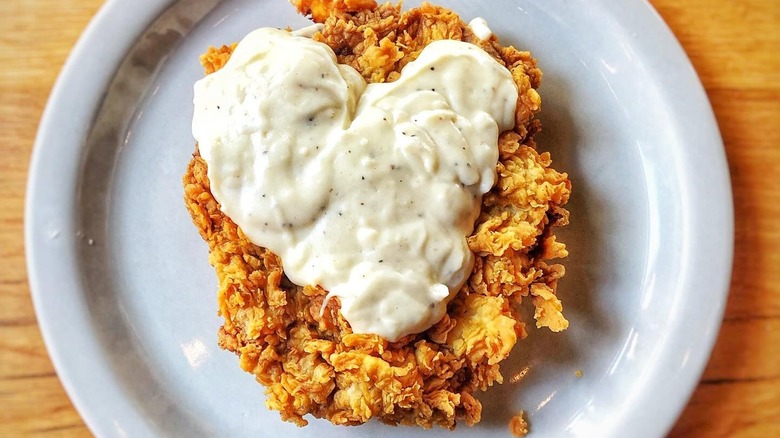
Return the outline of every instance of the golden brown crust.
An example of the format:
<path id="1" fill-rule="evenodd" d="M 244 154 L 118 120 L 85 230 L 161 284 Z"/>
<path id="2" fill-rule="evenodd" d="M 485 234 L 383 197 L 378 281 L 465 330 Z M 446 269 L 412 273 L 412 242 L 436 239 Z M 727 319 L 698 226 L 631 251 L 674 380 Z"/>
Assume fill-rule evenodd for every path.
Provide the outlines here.
<path id="1" fill-rule="evenodd" d="M 361 11 L 376 9 L 377 5 L 374 0 L 292 0 L 291 3 L 296 6 L 298 12 L 304 15 L 310 15 L 315 22 L 321 23 L 330 15 L 336 11 L 344 13 L 353 13 Z"/>
<path id="2" fill-rule="evenodd" d="M 511 418 L 509 424 L 510 433 L 516 437 L 523 437 L 527 435 L 529 431 L 528 425 L 524 418 L 524 412 L 520 411 L 519 413 Z"/>
<path id="3" fill-rule="evenodd" d="M 352 65 L 371 82 L 391 81 L 432 40 L 444 38 L 460 39 L 480 45 L 510 70 L 519 90 L 515 130 L 501 134 L 499 145 L 498 183 L 483 199 L 482 213 L 468 242 L 477 257 L 471 277 L 449 304 L 447 315 L 428 331 L 390 343 L 375 335 L 354 334 L 339 312 L 338 298 L 329 301 L 321 318 L 319 312 L 327 292 L 318 287 L 297 287 L 285 278 L 280 259 L 270 251 L 252 244 L 222 211 L 210 191 L 206 165 L 196 150 L 184 176 L 185 202 L 194 222 L 210 249 L 210 260 L 219 278 L 218 304 L 224 323 L 219 332 L 219 346 L 239 355 L 241 367 L 267 388 L 267 406 L 280 412 L 283 419 L 305 426 L 307 413 L 343 425 L 360 424 L 374 417 L 386 423 L 453 428 L 458 419 L 472 425 L 480 420 L 482 406 L 473 394 L 503 380 L 498 368 L 518 339 L 525 337 L 525 327 L 517 311 L 523 297 L 530 297 L 536 309 L 537 326 L 560 330 L 566 326 L 555 291 L 564 267 L 545 262 L 568 255 L 564 246 L 556 241 L 551 227 L 565 225 L 569 216 L 562 206 L 567 202 L 571 188 L 567 176 L 550 168 L 550 156 L 534 150 L 533 135 L 540 127 L 534 116 L 541 108 L 537 87 L 542 76 L 530 54 L 500 46 L 495 38 L 485 42 L 477 40 L 465 24 L 449 10 L 429 5 L 402 13 L 399 6 L 359 7 L 360 1 L 314 1 L 297 1 L 298 9 L 308 13 L 325 4 L 329 15 L 315 15 L 325 23 L 325 29 L 313 38 L 332 46 L 340 62 Z M 224 46 L 219 49 L 211 48 L 201 59 L 207 74 L 221 68 L 229 57 L 233 47 Z"/>
<path id="4" fill-rule="evenodd" d="M 205 74 L 210 74 L 220 69 L 229 58 L 232 52 L 238 44 L 234 43 L 229 46 L 224 45 L 219 48 L 213 47 L 209 47 L 206 53 L 200 56 L 200 62 L 204 69 Z"/>

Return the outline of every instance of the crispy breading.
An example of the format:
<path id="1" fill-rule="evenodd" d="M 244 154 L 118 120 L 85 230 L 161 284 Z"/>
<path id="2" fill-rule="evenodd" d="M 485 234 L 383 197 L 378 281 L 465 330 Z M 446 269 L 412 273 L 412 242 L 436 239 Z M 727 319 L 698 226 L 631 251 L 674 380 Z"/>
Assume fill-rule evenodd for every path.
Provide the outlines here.
<path id="1" fill-rule="evenodd" d="M 298 287 L 285 278 L 280 258 L 268 250 L 252 244 L 220 208 L 210 191 L 206 164 L 196 150 L 184 176 L 185 202 L 194 222 L 210 249 L 210 260 L 219 278 L 218 305 L 225 324 L 219 330 L 219 346 L 238 355 L 241 367 L 267 388 L 267 406 L 280 412 L 283 419 L 306 426 L 306 414 L 342 425 L 357 425 L 374 418 L 387 423 L 454 428 L 458 419 L 471 426 L 480 420 L 482 406 L 473 394 L 503 380 L 498 367 L 526 332 L 517 309 L 524 297 L 529 297 L 536 308 L 536 325 L 558 331 L 568 326 L 555 293 L 558 279 L 564 275 L 563 266 L 546 261 L 567 256 L 565 246 L 554 239 L 553 228 L 568 223 L 568 213 L 562 208 L 571 193 L 567 176 L 552 169 L 549 154 L 536 152 L 532 136 L 541 128 L 534 116 L 540 109 L 539 85 L 542 75 L 530 53 L 500 46 L 496 38 L 481 42 L 452 11 L 428 4 L 402 13 L 399 6 L 355 0 L 300 0 L 296 7 L 326 25 L 314 38 L 332 47 L 340 62 L 353 66 L 370 82 L 394 81 L 402 70 L 430 41 L 446 38 L 462 40 L 479 45 L 509 69 L 519 89 L 515 129 L 499 137 L 498 182 L 483 198 L 482 212 L 467 243 L 477 256 L 470 278 L 449 304 L 446 316 L 429 330 L 391 343 L 375 335 L 355 334 L 339 312 L 339 299 L 330 299 L 319 316 L 327 291 L 315 286 Z M 207 74 L 223 67 L 235 45 L 211 49 L 200 59 Z"/>
<path id="2" fill-rule="evenodd" d="M 511 418 L 509 424 L 510 433 L 516 437 L 523 437 L 527 435 L 529 430 L 528 424 L 524 418 L 524 412 L 520 411 L 519 413 Z"/>
<path id="3" fill-rule="evenodd" d="M 374 9 L 377 5 L 375 1 L 371 0 L 297 0 L 290 2 L 295 5 L 299 13 L 306 15 L 310 15 L 315 22 L 321 22 L 329 16 L 333 11 L 350 12 L 355 12 Z"/>

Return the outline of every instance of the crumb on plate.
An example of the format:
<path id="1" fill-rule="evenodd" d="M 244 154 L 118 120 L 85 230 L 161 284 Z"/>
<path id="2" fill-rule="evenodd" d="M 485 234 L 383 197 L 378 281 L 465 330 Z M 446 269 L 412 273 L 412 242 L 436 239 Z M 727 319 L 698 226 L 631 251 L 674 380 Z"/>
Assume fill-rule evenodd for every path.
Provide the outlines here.
<path id="1" fill-rule="evenodd" d="M 529 431 L 528 424 L 524 418 L 524 411 L 520 411 L 519 413 L 511 418 L 509 424 L 509 429 L 513 436 L 518 437 L 523 437 L 527 435 Z"/>

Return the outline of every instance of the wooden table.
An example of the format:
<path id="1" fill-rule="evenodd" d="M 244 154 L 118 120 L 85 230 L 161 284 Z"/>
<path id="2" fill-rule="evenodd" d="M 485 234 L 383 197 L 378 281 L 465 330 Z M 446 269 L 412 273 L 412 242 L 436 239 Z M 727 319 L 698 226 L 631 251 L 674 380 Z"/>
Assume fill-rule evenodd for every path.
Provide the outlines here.
<path id="1" fill-rule="evenodd" d="M 655 6 L 685 47 L 705 86 L 715 110 L 727 151 L 734 191 L 736 215 L 736 247 L 734 273 L 725 319 L 712 357 L 698 387 L 671 434 L 680 437 L 709 437 L 728 436 L 761 437 L 780 436 L 780 227 L 780 0 L 653 0 Z M 6 195 L 0 200 L 0 404 L 0 435 L 85 436 L 91 435 L 62 388 L 42 342 L 29 295 L 24 258 L 23 233 L 23 207 L 28 164 L 38 122 L 54 80 L 75 41 L 103 1 L 97 0 L 3 0 L 0 4 L 0 158 L 0 186 Z"/>

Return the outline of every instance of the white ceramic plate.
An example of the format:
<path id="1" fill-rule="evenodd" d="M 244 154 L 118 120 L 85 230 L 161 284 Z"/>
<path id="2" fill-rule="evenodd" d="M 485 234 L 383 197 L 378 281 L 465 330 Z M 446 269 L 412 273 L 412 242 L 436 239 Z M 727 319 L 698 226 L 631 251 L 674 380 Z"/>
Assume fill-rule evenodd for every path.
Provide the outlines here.
<path id="1" fill-rule="evenodd" d="M 533 51 L 545 73 L 542 89 L 544 131 L 538 138 L 540 149 L 552 151 L 556 168 L 569 172 L 575 191 L 570 203 L 571 225 L 560 233 L 570 249 L 566 276 L 558 288 L 572 327 L 560 335 L 534 329 L 502 368 L 509 376 L 527 364 L 533 367 L 524 382 L 497 386 L 480 396 L 485 406 L 482 423 L 472 429 L 461 425 L 454 434 L 443 430 L 398 429 L 375 423 L 356 428 L 338 428 L 319 420 L 302 429 L 283 422 L 264 406 L 263 388 L 239 368 L 236 357 L 217 348 L 216 279 L 207 261 L 207 251 L 184 208 L 180 180 L 194 147 L 190 132 L 192 83 L 203 75 L 197 59 L 207 46 L 233 42 L 258 26 L 303 26 L 308 22 L 283 0 L 150 0 L 143 2 L 109 0 L 81 38 L 58 81 L 41 124 L 30 171 L 26 224 L 29 275 L 38 318 L 50 353 L 66 389 L 89 426 L 98 436 L 365 436 L 506 436 L 509 416 L 524 408 L 535 436 L 660 437 L 670 428 L 697 382 L 718 331 L 730 275 L 733 230 L 730 188 L 723 147 L 709 103 L 692 67 L 674 37 L 649 5 L 639 0 L 570 1 L 566 0 L 440 1 L 468 20 L 483 15 L 503 42 Z"/>

